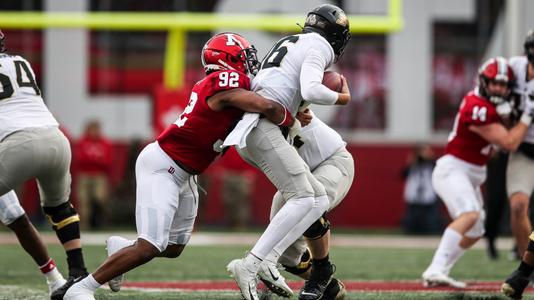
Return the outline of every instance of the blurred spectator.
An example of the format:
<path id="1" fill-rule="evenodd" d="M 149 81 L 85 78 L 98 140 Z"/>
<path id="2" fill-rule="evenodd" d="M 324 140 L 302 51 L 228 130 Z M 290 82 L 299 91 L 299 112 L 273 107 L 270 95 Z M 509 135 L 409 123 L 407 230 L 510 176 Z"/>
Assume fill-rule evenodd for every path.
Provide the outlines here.
<path id="1" fill-rule="evenodd" d="M 413 234 L 428 234 L 441 233 L 443 226 L 443 221 L 439 210 L 438 197 L 434 191 L 432 185 L 432 172 L 435 166 L 435 160 L 434 153 L 430 146 L 426 145 L 422 145 L 417 147 L 409 158 L 407 166 L 402 173 L 405 180 L 404 197 L 406 204 L 406 212 L 403 221 L 403 229 L 406 233 Z"/>
<path id="2" fill-rule="evenodd" d="M 250 224 L 251 208 L 251 202 L 250 197 L 254 188 L 257 175 L 257 171 L 243 160 L 241 158 L 232 146 L 221 159 L 220 170 L 218 173 L 221 177 L 222 192 L 222 196 L 225 214 L 224 213 L 226 224 L 233 229 L 244 229 Z"/>
<path id="3" fill-rule="evenodd" d="M 102 133 L 100 123 L 95 120 L 88 122 L 85 128 L 84 134 L 79 141 L 76 153 L 78 167 L 77 185 L 78 203 L 82 228 L 98 228 L 106 218 L 107 214 L 107 202 L 109 194 L 109 172 L 112 161 L 112 150 L 110 141 L 105 138 Z"/>
<path id="4" fill-rule="evenodd" d="M 487 248 L 489 259 L 498 259 L 498 252 L 495 245 L 495 241 L 499 233 L 502 218 L 505 212 L 507 206 L 506 179 L 506 171 L 508 159 L 508 153 L 501 151 L 494 152 L 487 165 L 486 194 L 486 212 L 487 216 L 485 224 L 485 234 L 487 241 Z"/>

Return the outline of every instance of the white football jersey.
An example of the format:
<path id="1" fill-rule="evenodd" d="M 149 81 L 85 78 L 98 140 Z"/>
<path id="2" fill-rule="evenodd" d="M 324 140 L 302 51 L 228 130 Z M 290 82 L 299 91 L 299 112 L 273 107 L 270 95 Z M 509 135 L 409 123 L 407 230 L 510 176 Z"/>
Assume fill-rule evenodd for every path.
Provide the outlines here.
<path id="1" fill-rule="evenodd" d="M 29 63 L 23 58 L 16 55 L 0 54 L 0 141 L 13 132 L 27 128 L 46 127 L 57 127 L 59 124 L 46 107 L 42 98 L 40 90 L 36 83 L 34 73 Z"/>
<path id="2" fill-rule="evenodd" d="M 334 104 L 337 99 L 338 94 L 321 84 L 324 71 L 333 63 L 335 55 L 332 48 L 325 38 L 316 33 L 308 33 L 284 37 L 273 46 L 262 62 L 261 69 L 252 82 L 252 90 L 267 98 L 275 101 L 285 106 L 295 115 L 303 98 L 301 89 L 311 89 L 308 93 L 312 99 L 303 99 L 310 102 L 320 104 Z M 300 85 L 304 83 L 306 87 Z"/>
<path id="3" fill-rule="evenodd" d="M 307 164 L 312 171 L 320 164 L 330 157 L 341 148 L 346 146 L 346 143 L 338 133 L 319 119 L 315 115 L 309 125 L 302 127 L 300 132 L 294 140 L 293 145 L 296 147 L 299 154 Z"/>
<path id="4" fill-rule="evenodd" d="M 529 97 L 534 101 L 534 80 L 526 81 L 528 60 L 527 60 L 526 56 L 518 56 L 510 58 L 509 63 L 513 70 L 516 77 L 516 82 L 513 91 L 521 96 L 520 110 L 524 108 L 525 102 Z M 523 140 L 525 142 L 534 144 L 534 126 L 530 126 L 526 135 Z"/>

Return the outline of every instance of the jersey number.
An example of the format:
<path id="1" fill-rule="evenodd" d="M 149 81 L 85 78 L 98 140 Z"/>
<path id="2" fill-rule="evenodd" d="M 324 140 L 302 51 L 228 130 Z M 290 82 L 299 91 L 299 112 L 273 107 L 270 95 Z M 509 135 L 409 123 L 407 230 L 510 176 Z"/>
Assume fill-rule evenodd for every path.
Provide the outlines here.
<path id="1" fill-rule="evenodd" d="M 198 98 L 198 94 L 196 92 L 192 92 L 190 98 L 190 100 L 188 104 L 182 113 L 176 121 L 175 123 L 178 127 L 182 127 L 188 119 L 186 115 L 192 112 L 194 107 L 197 102 Z"/>
<path id="2" fill-rule="evenodd" d="M 262 62 L 261 69 L 264 69 L 274 67 L 279 67 L 284 57 L 288 51 L 287 47 L 289 43 L 295 43 L 299 40 L 299 36 L 288 36 L 280 40 L 272 49 L 266 56 Z"/>
<path id="3" fill-rule="evenodd" d="M 32 87 L 36 95 L 40 95 L 41 93 L 31 72 L 26 62 L 22 61 L 14 61 L 16 72 L 16 77 L 17 83 L 19 87 Z M 4 99 L 9 98 L 13 95 L 14 91 L 13 85 L 11 81 L 9 76 L 0 73 L 0 85 L 2 86 L 2 90 L 0 93 L 0 100 Z"/>
<path id="4" fill-rule="evenodd" d="M 481 120 L 479 121 L 484 122 L 486 121 L 487 109 L 486 107 L 473 106 L 472 119 L 475 120 Z"/>
<path id="5" fill-rule="evenodd" d="M 222 87 L 228 87 L 226 86 L 233 87 L 238 87 L 239 85 L 239 74 L 234 72 L 230 73 L 226 72 L 223 72 L 219 74 L 219 86 Z"/>

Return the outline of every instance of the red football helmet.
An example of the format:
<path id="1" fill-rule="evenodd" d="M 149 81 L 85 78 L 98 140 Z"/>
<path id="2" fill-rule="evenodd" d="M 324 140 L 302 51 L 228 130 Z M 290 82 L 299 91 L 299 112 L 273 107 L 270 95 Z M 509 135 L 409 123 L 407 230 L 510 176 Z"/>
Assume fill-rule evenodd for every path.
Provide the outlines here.
<path id="1" fill-rule="evenodd" d="M 506 59 L 502 57 L 496 57 L 488 60 L 481 66 L 478 72 L 479 78 L 479 83 L 478 85 L 480 94 L 491 102 L 495 104 L 499 104 L 506 100 L 510 93 L 515 80 L 514 74 L 512 69 L 509 65 Z M 508 90 L 505 95 L 496 95 L 490 92 L 488 86 L 490 82 L 501 82 L 506 83 Z"/>
<path id="2" fill-rule="evenodd" d="M 203 47 L 201 57 L 202 63 L 206 72 L 217 70 L 223 70 L 227 69 L 240 71 L 246 74 L 256 74 L 259 67 L 259 62 L 256 55 L 257 51 L 245 38 L 238 34 L 229 32 L 220 33 L 212 37 Z"/>

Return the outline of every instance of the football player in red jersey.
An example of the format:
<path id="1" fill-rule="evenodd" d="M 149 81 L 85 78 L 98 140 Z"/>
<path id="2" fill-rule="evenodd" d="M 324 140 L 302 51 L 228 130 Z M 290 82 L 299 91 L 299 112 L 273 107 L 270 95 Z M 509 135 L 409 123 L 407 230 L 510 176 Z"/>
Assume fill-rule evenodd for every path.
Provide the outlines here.
<path id="1" fill-rule="evenodd" d="M 243 37 L 234 33 L 221 33 L 210 39 L 203 48 L 201 57 L 207 76 L 193 87 L 188 105 L 175 123 L 170 125 L 154 142 L 146 146 L 139 156 L 136 163 L 137 198 L 136 207 L 136 222 L 138 233 L 137 241 L 129 240 L 116 236 L 111 237 L 106 241 L 109 258 L 93 273 L 71 287 L 65 295 L 64 299 L 94 299 L 94 291 L 101 285 L 108 282 L 112 291 L 119 291 L 122 281 L 122 274 L 157 257 L 175 258 L 179 256 L 190 238 L 198 206 L 198 195 L 196 187 L 196 174 L 201 174 L 222 151 L 222 142 L 242 116 L 244 111 L 261 113 L 269 120 L 281 126 L 292 125 L 294 120 L 288 111 L 281 105 L 266 99 L 251 91 L 249 75 L 254 74 L 258 66 L 255 48 Z"/>
<path id="2" fill-rule="evenodd" d="M 531 122 L 534 111 L 534 104 L 529 101 L 519 123 L 509 130 L 501 122 L 511 110 L 507 100 L 514 80 L 513 73 L 505 58 L 497 57 L 486 61 L 479 70 L 479 85 L 465 96 L 461 104 L 446 148 L 445 155 L 438 160 L 432 176 L 433 187 L 445 204 L 453 221 L 446 229 L 430 265 L 422 275 L 425 286 L 447 285 L 458 288 L 466 287 L 465 283 L 452 279 L 449 275 L 450 270 L 466 250 L 482 237 L 484 233 L 484 220 L 483 201 L 480 190 L 481 184 L 485 181 L 486 173 L 485 165 L 489 158 L 493 145 L 512 152 L 517 149 Z"/>

